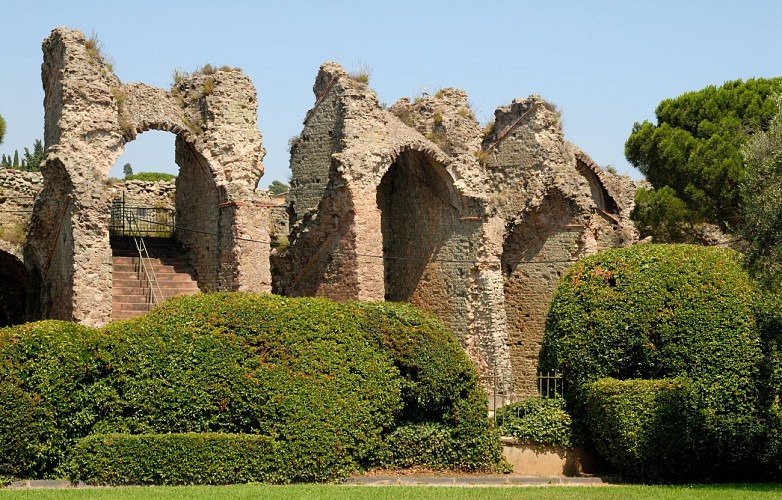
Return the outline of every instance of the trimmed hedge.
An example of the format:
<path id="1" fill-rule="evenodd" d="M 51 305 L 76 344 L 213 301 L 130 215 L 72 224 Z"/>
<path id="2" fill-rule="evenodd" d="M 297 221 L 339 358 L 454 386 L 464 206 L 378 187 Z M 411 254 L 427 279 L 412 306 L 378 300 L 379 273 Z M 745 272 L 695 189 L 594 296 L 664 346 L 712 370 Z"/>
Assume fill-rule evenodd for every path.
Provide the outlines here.
<path id="1" fill-rule="evenodd" d="M 399 304 L 338 304 L 322 299 L 293 299 L 264 295 L 220 293 L 175 298 L 143 317 L 114 323 L 96 331 L 61 322 L 41 322 L 0 331 L 0 398 L 10 423 L 0 422 L 0 474 L 33 478 L 57 475 L 71 447 L 86 436 L 98 434 L 228 433 L 262 435 L 273 439 L 285 460 L 284 481 L 330 481 L 363 467 L 388 465 L 388 438 L 396 427 L 414 421 L 441 423 L 452 433 L 454 450 L 447 468 L 494 469 L 501 463 L 501 447 L 487 419 L 487 401 L 472 367 L 453 336 L 437 320 L 412 307 Z M 477 451 L 461 443 L 481 443 Z"/>
<path id="2" fill-rule="evenodd" d="M 86 437 L 77 443 L 70 457 L 67 469 L 71 471 L 70 478 L 74 481 L 82 481 L 96 485 L 153 485 L 224 484 L 255 482 L 284 483 L 289 479 L 291 473 L 287 469 L 284 455 L 277 442 L 272 437 L 246 434 L 221 434 L 187 433 L 181 434 L 131 435 L 125 434 L 94 435 Z"/>
<path id="3" fill-rule="evenodd" d="M 503 436 L 513 437 L 525 444 L 535 444 L 564 447 L 571 447 L 573 443 L 572 434 L 572 420 L 565 408 L 565 401 L 561 398 L 549 398 L 529 397 L 502 407 L 497 410 L 495 418 L 499 431 Z"/>
<path id="4" fill-rule="evenodd" d="M 577 262 L 561 280 L 550 306 L 541 356 L 541 369 L 561 371 L 567 386 L 566 399 L 581 439 L 587 441 L 588 430 L 583 425 L 595 419 L 586 419 L 590 383 L 605 377 L 620 379 L 687 379 L 696 405 L 703 419 L 703 432 L 698 438 L 709 445 L 709 475 L 736 474 L 755 469 L 754 461 L 764 434 L 764 409 L 760 401 L 763 360 L 759 319 L 763 298 L 741 266 L 740 255 L 730 250 L 686 245 L 639 245 L 632 247 L 606 251 Z M 660 477 L 679 477 L 672 466 L 658 473 Z M 643 389 L 638 397 L 647 398 Z"/>
<path id="5" fill-rule="evenodd" d="M 700 410 L 698 396 L 688 379 L 632 380 L 620 381 L 609 377 L 590 384 L 588 393 L 587 420 L 596 450 L 628 478 L 650 481 L 670 480 L 681 481 L 696 477 L 706 478 L 710 476 L 711 456 L 710 443 L 703 416 Z"/>

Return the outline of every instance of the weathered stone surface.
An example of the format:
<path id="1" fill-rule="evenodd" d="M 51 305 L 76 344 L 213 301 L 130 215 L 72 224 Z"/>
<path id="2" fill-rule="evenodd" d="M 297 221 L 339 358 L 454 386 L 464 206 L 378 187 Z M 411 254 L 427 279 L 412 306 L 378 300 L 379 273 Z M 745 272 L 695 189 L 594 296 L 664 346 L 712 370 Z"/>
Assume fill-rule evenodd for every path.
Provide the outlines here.
<path id="1" fill-rule="evenodd" d="M 497 109 L 494 129 L 484 138 L 463 91 L 449 88 L 414 102 L 403 98 L 386 111 L 368 86 L 352 80 L 336 63 L 324 63 L 313 87 L 317 101 L 305 120 L 302 134 L 292 142 L 291 222 L 290 246 L 274 258 L 275 291 L 293 295 L 322 295 L 337 299 L 409 301 L 434 313 L 454 331 L 480 372 L 503 389 L 511 389 L 517 393 L 535 393 L 537 357 L 542 339 L 546 308 L 559 277 L 575 259 L 604 248 L 635 243 L 637 235 L 628 220 L 635 185 L 628 179 L 604 171 L 585 154 L 564 140 L 558 111 L 536 95 Z"/>
<path id="2" fill-rule="evenodd" d="M 187 251 L 202 290 L 269 290 L 271 282 L 268 269 L 268 247 L 239 245 L 244 240 L 268 241 L 268 224 L 253 211 L 238 208 L 258 202 L 254 189 L 263 171 L 261 161 L 264 154 L 257 125 L 257 97 L 251 81 L 238 70 L 206 68 L 182 79 L 169 91 L 139 83 L 123 84 L 81 32 L 59 27 L 44 41 L 42 75 L 45 94 L 45 136 L 46 160 L 42 170 L 44 183 L 33 214 L 26 251 L 27 265 L 41 282 L 41 312 L 42 317 L 69 319 L 95 326 L 108 322 L 111 311 L 112 266 L 108 231 L 110 203 L 117 193 L 106 178 L 127 142 L 150 128 L 176 134 L 176 160 L 180 168 L 174 197 L 178 222 L 177 237 Z M 144 202 L 153 198 L 170 206 L 170 191 L 159 197 L 128 185 L 128 194 Z"/>
<path id="3" fill-rule="evenodd" d="M 122 84 L 79 32 L 58 27 L 44 43 L 45 135 L 47 157 L 40 177 L 0 173 L 0 195 L 38 196 L 31 219 L 20 219 L 28 237 L 23 254 L 28 273 L 22 281 L 40 286 L 38 317 L 72 319 L 92 326 L 107 322 L 110 315 L 112 276 L 108 228 L 110 202 L 120 196 L 131 204 L 176 209 L 177 238 L 188 255 L 201 290 L 273 291 L 293 296 L 318 295 L 339 300 L 406 300 L 433 312 L 451 328 L 486 381 L 500 390 L 534 394 L 538 356 L 548 304 L 559 277 L 576 259 L 603 249 L 636 243 L 637 235 L 629 220 L 636 183 L 600 168 L 581 150 L 564 139 L 558 110 L 535 94 L 496 109 L 494 129 L 484 136 L 462 90 L 449 88 L 413 101 L 402 99 L 386 110 L 368 86 L 352 79 L 336 62 L 322 65 L 314 83 L 315 104 L 305 119 L 302 133 L 291 141 L 291 188 L 286 202 L 254 190 L 262 170 L 263 151 L 257 125 L 257 100 L 252 82 L 237 69 L 208 67 L 180 79 L 170 91 L 138 83 Z M 175 183 L 108 183 L 107 173 L 128 142 L 150 128 L 175 133 L 175 159 L 181 169 Z M 23 243 L 0 239 L 0 254 L 21 260 Z"/>

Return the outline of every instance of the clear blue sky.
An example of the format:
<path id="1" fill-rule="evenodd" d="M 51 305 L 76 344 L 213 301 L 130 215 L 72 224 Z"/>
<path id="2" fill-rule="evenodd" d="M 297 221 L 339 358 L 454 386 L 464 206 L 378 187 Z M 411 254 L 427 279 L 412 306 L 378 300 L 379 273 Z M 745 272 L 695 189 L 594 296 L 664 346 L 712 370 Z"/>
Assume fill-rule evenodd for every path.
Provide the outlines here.
<path id="1" fill-rule="evenodd" d="M 43 93 L 40 76 L 41 43 L 56 26 L 67 26 L 98 35 L 122 82 L 139 81 L 168 88 L 174 68 L 190 71 L 204 64 L 239 66 L 252 78 L 259 94 L 259 125 L 267 153 L 261 186 L 289 176 L 288 139 L 301 131 L 303 117 L 315 101 L 311 89 L 319 64 L 333 59 L 350 70 L 366 64 L 371 70 L 371 86 L 389 106 L 399 98 L 445 87 L 465 88 L 482 124 L 492 118 L 495 108 L 535 92 L 562 108 L 566 139 L 580 146 L 601 165 L 614 165 L 620 172 L 641 178 L 623 157 L 624 143 L 635 121 L 654 120 L 654 108 L 662 99 L 734 79 L 782 76 L 782 0 L 708 1 L 514 1 L 470 2 L 457 0 L 379 1 L 174 1 L 0 0 L 3 35 L 0 59 L 3 75 L 0 85 L 0 113 L 7 121 L 7 132 L 0 153 L 10 154 L 43 137 Z M 121 177 L 123 164 L 130 161 L 135 171 L 176 171 L 172 134 L 149 131 L 129 144 L 111 174 Z"/>

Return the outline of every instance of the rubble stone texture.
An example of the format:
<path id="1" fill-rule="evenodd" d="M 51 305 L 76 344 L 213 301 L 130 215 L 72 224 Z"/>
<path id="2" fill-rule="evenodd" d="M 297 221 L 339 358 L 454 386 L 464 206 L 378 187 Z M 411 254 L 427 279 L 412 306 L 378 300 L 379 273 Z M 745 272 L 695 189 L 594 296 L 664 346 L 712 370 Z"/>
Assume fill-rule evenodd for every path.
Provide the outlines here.
<path id="1" fill-rule="evenodd" d="M 201 290 L 269 290 L 271 280 L 267 265 L 257 264 L 268 261 L 268 246 L 242 244 L 246 240 L 268 241 L 267 212 L 254 190 L 263 170 L 261 162 L 264 154 L 257 125 L 257 97 L 251 81 L 237 69 L 225 68 L 204 70 L 185 77 L 169 91 L 140 83 L 122 84 L 103 59 L 98 48 L 79 31 L 57 27 L 44 42 L 42 74 L 45 96 L 45 146 L 47 154 L 43 169 L 43 189 L 35 205 L 26 248 L 26 264 L 40 286 L 40 317 L 75 320 L 88 325 L 106 324 L 111 314 L 112 264 L 108 230 L 110 204 L 113 194 L 106 175 L 129 141 L 150 128 L 176 134 L 175 158 L 180 170 L 176 185 L 176 205 L 178 225 L 177 237 L 187 251 Z"/>
<path id="2" fill-rule="evenodd" d="M 432 312 L 452 329 L 487 382 L 519 394 L 536 394 L 537 358 L 543 335 L 546 310 L 558 278 L 576 259 L 604 248 L 633 244 L 638 237 L 629 219 L 635 185 L 627 178 L 602 170 L 581 150 L 564 140 L 559 111 L 536 95 L 496 110 L 494 127 L 485 137 L 471 110 L 464 90 L 446 89 L 414 100 L 402 99 L 386 110 L 368 86 L 353 79 L 336 63 L 324 63 L 313 87 L 316 103 L 305 119 L 303 131 L 291 144 L 291 231 L 289 248 L 273 257 L 274 291 L 288 295 L 319 295 L 336 299 L 409 301 Z"/>
<path id="3" fill-rule="evenodd" d="M 452 329 L 488 385 L 520 395 L 536 393 L 537 362 L 548 304 L 558 279 L 576 259 L 603 249 L 633 244 L 639 238 L 629 219 L 636 183 L 598 167 L 582 150 L 564 140 L 559 111 L 536 94 L 497 109 L 492 130 L 482 131 L 462 90 L 449 88 L 412 100 L 405 98 L 386 109 L 367 85 L 353 79 L 337 63 L 322 64 L 313 87 L 316 102 L 306 117 L 301 134 L 291 140 L 291 185 L 287 205 L 254 190 L 263 168 L 255 89 L 249 79 L 237 70 L 208 68 L 183 77 L 168 91 L 138 83 L 122 84 L 79 32 L 58 27 L 44 43 L 45 137 L 47 155 L 41 179 L 16 179 L 17 174 L 0 174 L 0 187 L 25 194 L 39 192 L 24 246 L 0 239 L 0 257 L 24 261 L 38 309 L 34 317 L 70 319 L 94 326 L 107 322 L 110 315 L 112 275 L 108 228 L 110 201 L 120 195 L 134 203 L 177 208 L 178 239 L 186 249 L 202 290 L 270 291 L 289 296 L 323 296 L 338 300 L 377 300 L 408 301 L 432 312 Z M 128 142 L 149 128 L 176 133 L 175 158 L 181 169 L 175 183 L 109 185 L 106 175 Z"/>

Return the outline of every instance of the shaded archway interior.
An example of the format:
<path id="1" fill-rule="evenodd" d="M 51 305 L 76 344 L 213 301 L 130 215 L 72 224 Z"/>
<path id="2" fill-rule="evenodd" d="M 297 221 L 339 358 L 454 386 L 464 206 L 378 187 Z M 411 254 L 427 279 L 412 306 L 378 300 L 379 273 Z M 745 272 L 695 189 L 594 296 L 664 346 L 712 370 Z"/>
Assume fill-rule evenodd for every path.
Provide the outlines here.
<path id="1" fill-rule="evenodd" d="M 0 251 L 0 327 L 9 326 L 24 323 L 27 319 L 29 284 L 28 273 L 21 261 L 7 252 Z"/>
<path id="2" fill-rule="evenodd" d="M 425 293 L 426 286 L 437 286 L 438 264 L 432 262 L 438 255 L 440 249 L 451 236 L 458 213 L 454 199 L 451 179 L 444 167 L 423 153 L 411 149 L 399 155 L 383 177 L 377 191 L 377 204 L 381 211 L 381 228 L 383 243 L 385 300 L 417 302 L 416 296 Z"/>

